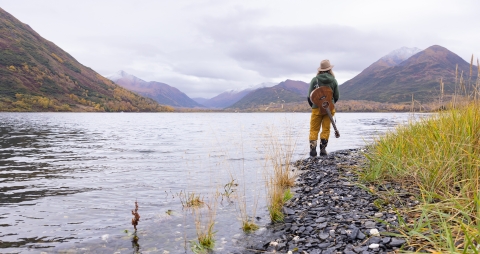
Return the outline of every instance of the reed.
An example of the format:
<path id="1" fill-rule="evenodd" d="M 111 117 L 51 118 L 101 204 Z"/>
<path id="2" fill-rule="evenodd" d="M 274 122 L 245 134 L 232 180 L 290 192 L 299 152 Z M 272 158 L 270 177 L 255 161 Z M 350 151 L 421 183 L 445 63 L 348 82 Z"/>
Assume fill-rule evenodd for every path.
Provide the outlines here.
<path id="1" fill-rule="evenodd" d="M 214 248 L 215 244 L 215 233 L 214 228 L 216 215 L 218 204 L 218 199 L 220 195 L 218 191 L 211 196 L 207 202 L 204 202 L 205 206 L 203 207 L 194 207 L 192 210 L 194 216 L 196 232 L 197 236 L 197 240 L 192 242 L 191 248 L 193 252 L 198 253 L 206 253 Z"/>
<path id="2" fill-rule="evenodd" d="M 191 208 L 200 207 L 204 205 L 204 203 L 203 199 L 200 195 L 193 192 L 189 192 L 189 193 L 181 191 L 178 195 L 179 198 L 181 203 L 184 208 Z"/>
<path id="3" fill-rule="evenodd" d="M 438 253 L 451 253 L 455 252 L 478 253 L 480 245 L 480 104 L 478 97 L 479 78 L 466 80 L 461 73 L 460 77 L 456 76 L 456 89 L 448 110 L 441 111 L 431 117 L 411 122 L 406 125 L 397 127 L 394 132 L 390 132 L 383 136 L 379 137 L 366 155 L 369 161 L 369 166 L 360 174 L 365 181 L 375 182 L 390 181 L 401 183 L 418 195 L 419 205 L 404 211 L 410 219 L 404 222 L 401 228 L 402 232 L 408 239 L 410 246 L 416 247 L 417 251 L 426 251 Z"/>
<path id="4" fill-rule="evenodd" d="M 296 142 L 292 126 L 290 123 L 286 122 L 284 132 L 277 131 L 273 126 L 267 127 L 267 132 L 265 136 L 265 142 L 264 146 L 265 154 L 265 161 L 264 165 L 265 171 L 265 179 L 267 195 L 267 204 L 271 221 L 275 223 L 283 221 L 284 217 L 283 210 L 283 206 L 286 201 L 285 198 L 291 195 L 290 188 L 294 186 L 297 175 L 298 175 L 293 165 L 293 157 L 296 147 Z"/>
<path id="5" fill-rule="evenodd" d="M 246 188 L 246 183 L 244 183 L 243 186 L 243 195 L 239 194 L 238 192 L 236 196 L 237 204 L 237 208 L 239 212 L 240 217 L 242 226 L 241 225 L 242 230 L 246 233 L 250 233 L 257 230 L 259 227 L 255 222 L 254 218 L 255 218 L 258 201 L 258 195 L 254 196 L 253 199 L 253 203 L 252 207 L 251 214 L 249 214 L 247 205 L 248 205 L 247 199 Z"/>

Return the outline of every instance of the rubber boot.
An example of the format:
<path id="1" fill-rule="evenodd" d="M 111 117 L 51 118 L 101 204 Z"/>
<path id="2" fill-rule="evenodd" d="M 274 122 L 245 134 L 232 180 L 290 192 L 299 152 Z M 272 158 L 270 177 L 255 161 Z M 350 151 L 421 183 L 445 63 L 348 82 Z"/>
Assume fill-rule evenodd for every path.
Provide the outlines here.
<path id="1" fill-rule="evenodd" d="M 317 155 L 316 146 L 317 148 L 317 140 L 310 140 L 310 156 L 312 157 L 316 157 Z"/>
<path id="2" fill-rule="evenodd" d="M 322 156 L 326 156 L 327 154 L 326 148 L 328 143 L 328 140 L 326 139 L 321 139 L 320 148 L 320 155 Z"/>

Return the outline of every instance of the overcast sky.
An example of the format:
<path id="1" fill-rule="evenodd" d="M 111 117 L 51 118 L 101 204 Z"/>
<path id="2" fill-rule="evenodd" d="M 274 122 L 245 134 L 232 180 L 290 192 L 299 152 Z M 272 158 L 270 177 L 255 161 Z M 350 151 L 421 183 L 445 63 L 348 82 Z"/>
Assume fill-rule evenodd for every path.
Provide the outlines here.
<path id="1" fill-rule="evenodd" d="M 432 45 L 442 45 L 470 62 L 471 54 L 480 55 L 480 0 L 442 1 L 437 0 L 365 1 L 322 1 L 245 0 L 239 1 L 213 0 L 176 1 L 130 0 L 93 0 L 71 1 L 49 0 L 0 0 L 0 7 L 31 27 L 46 39 L 51 41 L 75 57 L 78 61 L 105 76 L 123 70 L 144 80 L 164 82 L 179 89 L 191 97 L 212 97 L 226 90 L 241 88 L 265 82 L 278 82 L 288 79 L 310 81 L 322 59 L 330 59 L 340 84 L 352 78 L 372 63 L 390 52 L 403 46 L 424 49 Z"/>

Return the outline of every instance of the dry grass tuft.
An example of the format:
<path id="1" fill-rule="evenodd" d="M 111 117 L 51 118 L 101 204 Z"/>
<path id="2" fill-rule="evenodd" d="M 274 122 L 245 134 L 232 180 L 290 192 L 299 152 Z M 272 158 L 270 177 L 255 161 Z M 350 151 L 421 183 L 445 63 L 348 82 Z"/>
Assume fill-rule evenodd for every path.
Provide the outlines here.
<path id="1" fill-rule="evenodd" d="M 180 200 L 183 207 L 187 208 L 191 208 L 200 207 L 204 205 L 204 203 L 203 199 L 200 195 L 193 192 L 187 193 L 182 191 L 180 194 L 178 194 Z"/>
<path id="2" fill-rule="evenodd" d="M 267 192 L 267 201 L 270 217 L 273 222 L 280 222 L 284 220 L 283 206 L 286 201 L 285 198 L 285 192 L 289 191 L 287 195 L 291 195 L 289 188 L 294 186 L 297 175 L 298 175 L 293 165 L 293 157 L 296 146 L 295 137 L 291 127 L 287 127 L 283 133 L 278 132 L 272 127 L 267 128 L 265 147 L 265 162 L 264 166 L 265 170 L 265 180 Z M 285 126 L 292 126 L 288 122 Z"/>
<path id="3" fill-rule="evenodd" d="M 217 192 L 206 202 L 204 207 L 194 207 L 192 210 L 194 216 L 195 222 L 195 226 L 197 234 L 197 241 L 192 242 L 192 250 L 196 253 L 203 253 L 213 249 L 215 244 L 215 240 L 214 237 L 215 233 L 214 228 L 219 196 L 221 195 Z"/>

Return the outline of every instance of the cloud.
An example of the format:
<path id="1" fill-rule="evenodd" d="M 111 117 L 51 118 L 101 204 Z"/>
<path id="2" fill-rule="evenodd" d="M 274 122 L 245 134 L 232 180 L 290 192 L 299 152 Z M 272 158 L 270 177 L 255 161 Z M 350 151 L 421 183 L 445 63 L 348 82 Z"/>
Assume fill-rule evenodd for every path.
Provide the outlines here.
<path id="1" fill-rule="evenodd" d="M 425 48 L 435 44 L 442 45 L 468 60 L 472 54 L 480 54 L 477 12 L 480 7 L 479 1 L 460 0 L 454 4 L 443 0 L 433 0 L 417 1 L 413 0 L 395 1 L 370 0 L 362 1 L 349 0 L 341 1 L 301 1 L 279 0 L 274 2 L 253 0 L 233 1 L 209 0 L 159 1 L 105 0 L 101 1 L 87 0 L 83 1 L 29 0 L 18 1 L 0 0 L 0 6 L 23 22 L 27 23 L 42 36 L 60 46 L 83 64 L 92 68 L 102 74 L 107 75 L 122 69 L 145 80 L 164 82 L 178 88 L 189 95 L 211 97 L 228 89 L 235 89 L 266 82 L 279 82 L 287 78 L 309 81 L 322 59 L 330 59 L 335 68 L 338 81 L 349 79 L 386 54 L 403 46 Z M 321 11 L 327 6 L 329 11 Z"/>
<path id="2" fill-rule="evenodd" d="M 216 48 L 221 48 L 228 56 L 237 61 L 240 66 L 246 69 L 257 72 L 264 78 L 275 78 L 281 76 L 304 74 L 314 72 L 322 59 L 329 58 L 341 71 L 360 71 L 371 63 L 392 50 L 392 44 L 398 44 L 403 39 L 395 34 L 367 32 L 347 26 L 333 25 L 311 25 L 287 27 L 283 26 L 260 26 L 261 20 L 260 11 L 237 10 L 237 14 L 219 18 L 209 18 L 199 27 L 214 43 Z"/>

